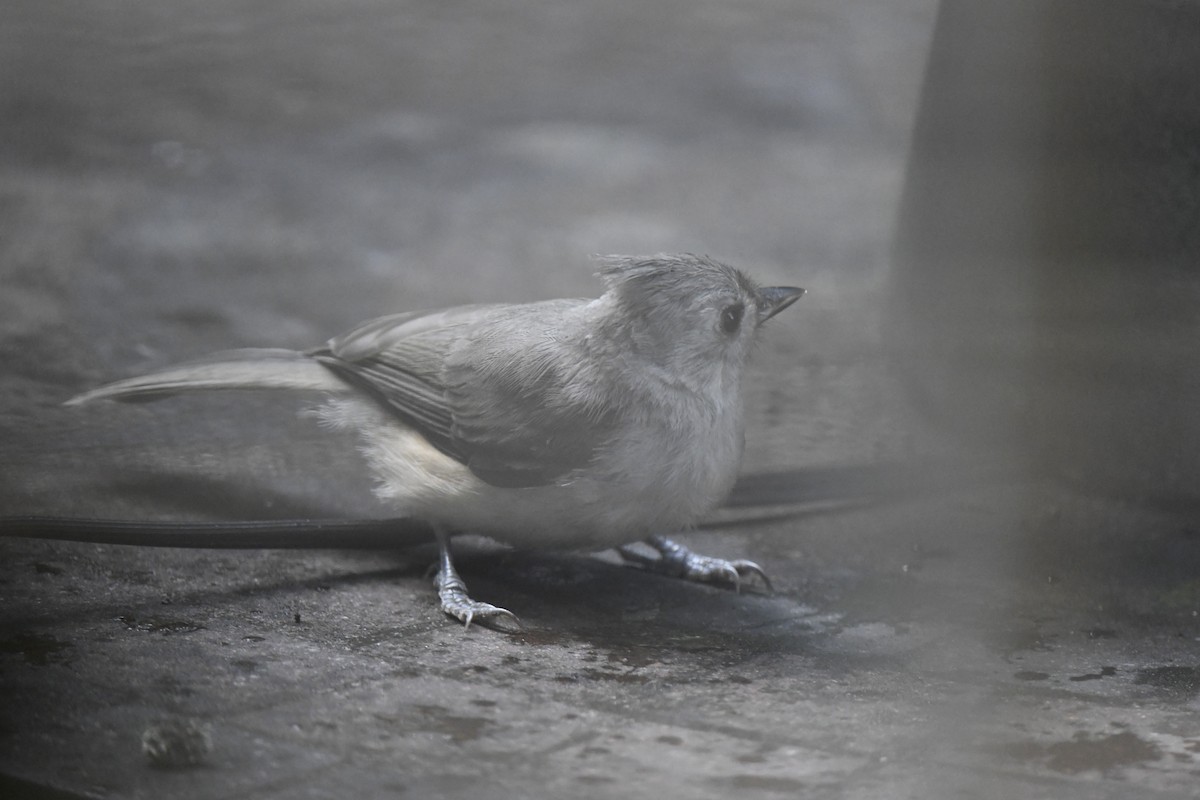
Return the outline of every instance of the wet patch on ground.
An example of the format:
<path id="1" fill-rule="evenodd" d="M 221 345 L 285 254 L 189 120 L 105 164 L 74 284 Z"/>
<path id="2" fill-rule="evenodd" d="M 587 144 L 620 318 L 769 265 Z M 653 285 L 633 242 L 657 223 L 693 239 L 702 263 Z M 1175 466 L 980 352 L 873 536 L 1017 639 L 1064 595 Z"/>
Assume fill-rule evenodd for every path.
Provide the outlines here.
<path id="1" fill-rule="evenodd" d="M 1094 771 L 1106 774 L 1124 767 L 1155 761 L 1163 757 L 1163 753 L 1159 746 L 1129 731 L 1124 731 L 1114 734 L 1095 734 L 1079 731 L 1070 740 L 1054 742 L 1048 744 L 1031 741 L 1014 743 L 1001 749 L 1008 756 L 1025 761 L 1035 761 L 1056 772 L 1071 774 Z"/>

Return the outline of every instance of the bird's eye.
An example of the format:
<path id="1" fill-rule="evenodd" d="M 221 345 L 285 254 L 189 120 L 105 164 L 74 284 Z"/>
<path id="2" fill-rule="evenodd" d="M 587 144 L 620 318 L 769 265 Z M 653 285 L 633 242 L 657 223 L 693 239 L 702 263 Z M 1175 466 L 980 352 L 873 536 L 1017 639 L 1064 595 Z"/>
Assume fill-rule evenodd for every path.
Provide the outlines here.
<path id="1" fill-rule="evenodd" d="M 744 314 L 744 306 L 740 303 L 736 303 L 723 309 L 720 322 L 722 330 L 727 334 L 732 334 L 738 331 Z"/>

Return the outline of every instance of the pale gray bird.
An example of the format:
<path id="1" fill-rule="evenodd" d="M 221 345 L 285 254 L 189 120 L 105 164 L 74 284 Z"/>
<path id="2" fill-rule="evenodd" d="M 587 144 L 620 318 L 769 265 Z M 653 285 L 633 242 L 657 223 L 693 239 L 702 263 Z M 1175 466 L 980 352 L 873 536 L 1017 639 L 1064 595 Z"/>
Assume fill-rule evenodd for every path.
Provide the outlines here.
<path id="1" fill-rule="evenodd" d="M 624 557 L 661 572 L 697 580 L 738 582 L 749 574 L 767 580 L 756 563 L 700 557 L 662 535 L 691 525 L 723 500 L 735 480 L 743 449 L 743 374 L 760 326 L 804 294 L 797 287 L 758 287 L 739 271 L 706 256 L 605 257 L 599 273 L 608 290 L 598 298 L 468 306 L 392 315 L 370 321 L 314 350 L 249 349 L 230 351 L 147 375 L 113 383 L 73 398 L 68 405 L 103 399 L 142 399 L 196 390 L 273 388 L 319 390 L 336 394 L 319 412 L 325 423 L 356 430 L 378 483 L 376 493 L 400 514 L 430 521 L 437 534 L 441 557 L 434 582 L 444 611 L 462 622 L 516 620 L 508 610 L 471 599 L 451 560 L 448 537 L 459 532 L 482 533 L 514 545 L 597 550 L 617 546 Z M 627 545 L 643 539 L 660 555 L 652 559 Z"/>

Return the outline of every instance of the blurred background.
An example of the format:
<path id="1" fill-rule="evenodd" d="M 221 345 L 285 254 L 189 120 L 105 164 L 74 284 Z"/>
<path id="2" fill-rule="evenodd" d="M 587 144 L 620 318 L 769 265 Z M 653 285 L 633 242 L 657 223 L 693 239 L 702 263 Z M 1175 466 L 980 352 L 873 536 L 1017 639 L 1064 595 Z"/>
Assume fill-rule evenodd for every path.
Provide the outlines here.
<path id="1" fill-rule="evenodd" d="M 802 439 L 755 434 L 750 459 L 766 464 L 869 456 L 888 435 L 877 417 L 829 405 L 813 415 L 809 378 L 845 377 L 875 346 L 877 301 L 933 15 L 933 3 L 706 3 L 627 9 L 611 3 L 291 3 L 275 5 L 104 2 L 82 7 L 15 4 L 5 14 L 4 36 L 2 277 L 9 455 L 25 458 L 8 488 L 28 511 L 63 511 L 62 473 L 48 486 L 35 473 L 68 470 L 86 484 L 70 494 L 95 515 L 116 499 L 90 490 L 98 476 L 75 470 L 79 434 L 103 442 L 108 457 L 142 445 L 162 452 L 129 456 L 161 473 L 218 446 L 219 476 L 227 476 L 261 426 L 290 425 L 295 413 L 255 413 L 253 403 L 294 409 L 291 399 L 207 398 L 183 413 L 105 408 L 65 413 L 54 406 L 83 387 L 234 345 L 310 347 L 373 315 L 482 300 L 522 300 L 595 294 L 591 254 L 695 251 L 733 262 L 763 282 L 808 287 L 805 309 L 772 335 L 757 376 L 798 369 L 792 382 L 760 381 L 755 400 Z M 363 513 L 363 497 L 338 506 L 342 485 L 322 494 L 310 479 L 298 495 Z M 172 485 L 156 501 L 168 516 L 182 500 Z M 286 434 L 305 441 L 314 427 L 303 422 Z M 285 468 L 256 462 L 259 474 Z"/>
<path id="2" fill-rule="evenodd" d="M 273 797 L 554 795 L 578 796 L 1193 797 L 1200 747 L 1200 348 L 1199 5 L 1187 2 L 777 0 L 555 3 L 542 0 L 96 3 L 8 2 L 0 19 L 0 514 L 201 521 L 311 517 L 385 517 L 350 437 L 323 431 L 302 413 L 317 399 L 266 393 L 185 396 L 162 403 L 61 408 L 79 390 L 216 350 L 244 346 L 311 347 L 373 315 L 460 303 L 595 295 L 592 253 L 708 252 L 766 283 L 806 286 L 809 294 L 767 328 L 750 374 L 744 495 L 773 506 L 723 512 L 689 539 L 699 550 L 762 562 L 779 590 L 771 597 L 667 582 L 582 555 L 468 552 L 461 566 L 476 595 L 515 609 L 528 625 L 520 638 L 464 631 L 440 618 L 424 576 L 430 553 L 172 551 L 0 539 L 0 788 L 35 796 Z M 215 746 L 204 771 L 149 770 L 138 746 L 146 724 L 167 717 L 209 725 Z"/>

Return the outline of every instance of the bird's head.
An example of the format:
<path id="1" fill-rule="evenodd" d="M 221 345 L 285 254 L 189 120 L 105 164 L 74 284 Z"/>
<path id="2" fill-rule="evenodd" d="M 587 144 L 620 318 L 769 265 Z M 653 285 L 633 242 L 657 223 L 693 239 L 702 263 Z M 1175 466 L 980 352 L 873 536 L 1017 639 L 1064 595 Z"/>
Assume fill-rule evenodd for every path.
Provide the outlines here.
<path id="1" fill-rule="evenodd" d="M 607 256 L 599 273 L 609 287 L 604 299 L 610 304 L 611 314 L 640 358 L 660 368 L 666 378 L 689 384 L 733 380 L 738 382 L 761 325 L 800 298 L 805 290 L 794 287 L 760 287 L 738 270 L 706 256 L 665 254 L 645 257 Z"/>

